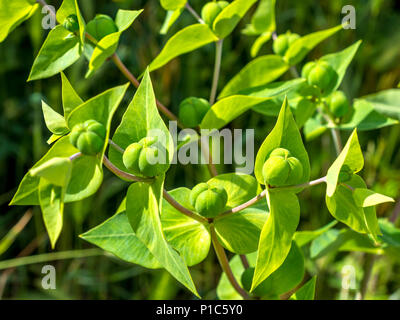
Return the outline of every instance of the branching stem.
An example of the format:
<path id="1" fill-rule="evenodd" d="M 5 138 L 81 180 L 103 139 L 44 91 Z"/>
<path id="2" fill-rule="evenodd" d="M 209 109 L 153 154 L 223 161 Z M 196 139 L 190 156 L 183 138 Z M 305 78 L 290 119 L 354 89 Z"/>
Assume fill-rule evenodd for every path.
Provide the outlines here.
<path id="1" fill-rule="evenodd" d="M 200 24 L 205 24 L 204 20 L 199 16 L 197 12 L 193 9 L 189 3 L 187 2 L 185 5 L 185 7 L 194 17 Z"/>
<path id="2" fill-rule="evenodd" d="M 213 79 L 210 97 L 209 101 L 212 106 L 215 103 L 217 92 L 221 66 L 222 57 L 223 39 L 222 39 L 216 42 L 216 50 L 215 63 Z"/>

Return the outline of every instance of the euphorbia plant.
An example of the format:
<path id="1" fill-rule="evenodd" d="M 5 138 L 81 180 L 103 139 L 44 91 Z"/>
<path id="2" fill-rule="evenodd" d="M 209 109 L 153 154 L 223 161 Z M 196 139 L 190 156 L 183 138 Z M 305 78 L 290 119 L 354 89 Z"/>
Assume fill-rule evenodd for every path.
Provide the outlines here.
<path id="1" fill-rule="evenodd" d="M 102 224 L 85 233 L 80 237 L 127 261 L 152 269 L 163 268 L 195 295 L 200 296 L 192 280 L 188 267 L 201 263 L 207 256 L 212 243 L 223 272 L 217 290 L 220 299 L 260 297 L 274 299 L 284 294 L 295 299 L 314 299 L 315 277 L 305 284 L 301 282 L 305 273 L 303 248 L 326 232 L 333 230 L 334 223 L 314 232 L 297 231 L 300 218 L 299 196 L 302 190 L 325 182 L 327 207 L 334 219 L 343 223 L 353 230 L 349 237 L 362 236 L 369 245 L 385 248 L 394 244 L 381 235 L 388 231 L 387 222 L 378 221 L 374 207 L 392 199 L 368 189 L 359 173 L 365 164 L 356 132 L 395 124 L 400 115 L 389 107 L 399 104 L 400 92 L 396 89 L 357 99 L 351 104 L 343 92 L 338 91 L 346 71 L 361 43 L 357 42 L 342 51 L 321 57 L 318 61 L 303 62 L 308 53 L 321 42 L 341 30 L 340 26 L 302 36 L 290 32 L 276 35 L 275 0 L 242 0 L 210 2 L 203 6 L 201 16 L 185 1 L 160 0 L 162 7 L 169 11 L 164 25 L 170 26 L 186 7 L 198 22 L 181 30 L 169 39 L 159 54 L 143 73 L 140 83 L 120 60 L 116 52 L 121 34 L 129 28 L 143 10 L 119 10 L 114 18 L 99 14 L 86 24 L 76 0 L 64 0 L 55 17 L 59 23 L 49 34 L 33 64 L 29 80 L 44 79 L 61 73 L 64 115 L 59 114 L 43 102 L 43 111 L 46 124 L 52 135 L 49 140 L 50 150 L 24 177 L 12 201 L 11 205 L 40 205 L 53 249 L 62 230 L 64 203 L 79 201 L 94 194 L 102 183 L 103 165 L 130 185 L 125 198 L 113 216 Z M 256 154 L 254 175 L 239 173 L 217 173 L 213 163 L 209 164 L 211 179 L 202 181 L 191 190 L 183 186 L 173 190 L 164 189 L 164 181 L 177 150 L 187 143 L 201 142 L 199 129 L 220 129 L 245 112 L 254 112 L 278 118 Z M 216 45 L 216 59 L 209 103 L 200 97 L 188 97 L 181 102 L 178 118 L 154 96 L 150 73 L 178 56 L 211 43 Z M 110 129 L 113 116 L 130 85 L 126 84 L 108 90 L 86 101 L 81 100 L 63 72 L 83 55 L 89 60 L 87 77 L 98 70 L 107 59 L 111 59 L 137 90 L 114 133 Z M 256 56 L 261 46 L 272 38 L 274 54 L 256 57 L 227 83 L 217 97 L 223 42 L 257 1 L 257 7 L 244 34 L 259 36 L 250 52 Z M 301 129 L 306 139 L 313 139 L 330 129 L 338 155 L 324 177 L 310 177 L 310 160 L 302 139 Z M 1 41 L 20 23 L 29 18 L 43 1 L 15 0 L 11 2 L 1 0 L 0 9 L 14 12 L 5 21 L 0 36 Z M 159 112 L 183 128 L 194 128 L 197 134 L 177 146 Z M 343 148 L 341 141 L 341 131 L 351 129 L 352 133 Z M 290 70 L 296 78 L 288 81 L 275 81 Z M 215 151 L 205 142 L 204 156 L 212 159 Z M 235 254 L 229 263 L 225 249 Z M 300 77 L 296 68 L 304 64 Z"/>

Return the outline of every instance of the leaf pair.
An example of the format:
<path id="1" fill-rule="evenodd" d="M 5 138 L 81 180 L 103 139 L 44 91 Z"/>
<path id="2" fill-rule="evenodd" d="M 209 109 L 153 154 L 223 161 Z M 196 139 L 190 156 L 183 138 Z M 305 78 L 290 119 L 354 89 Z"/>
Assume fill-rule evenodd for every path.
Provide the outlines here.
<path id="1" fill-rule="evenodd" d="M 193 51 L 210 43 L 215 42 L 228 36 L 251 7 L 257 0 L 233 0 L 228 6 L 223 9 L 215 19 L 211 28 L 205 24 L 195 24 L 182 29 L 169 39 L 166 44 L 157 57 L 153 60 L 149 66 L 150 71 L 153 71 L 163 66 L 173 59 L 183 54 Z M 162 6 L 167 10 L 181 10 L 187 1 L 172 2 L 166 0 L 161 2 Z"/>
<path id="2" fill-rule="evenodd" d="M 377 236 L 381 234 L 379 228 L 374 206 L 383 202 L 393 201 L 393 199 L 368 190 L 365 183 L 362 178 L 356 175 L 363 167 L 364 161 L 356 130 L 354 130 L 340 154 L 328 171 L 327 176 L 327 183 L 326 200 L 327 206 L 332 215 L 338 220 L 346 224 L 354 230 L 358 232 L 371 234 L 377 242 Z M 344 182 L 340 182 L 340 175 L 343 170 L 351 173 L 351 180 Z"/>
<path id="3" fill-rule="evenodd" d="M 235 94 L 243 90 L 267 84 L 275 80 L 285 73 L 290 67 L 302 61 L 309 52 L 321 42 L 341 29 L 341 25 L 333 28 L 313 33 L 298 39 L 291 45 L 284 57 L 273 55 L 267 55 L 256 58 L 248 64 L 234 77 L 233 77 L 223 89 L 219 97 L 220 98 Z"/>

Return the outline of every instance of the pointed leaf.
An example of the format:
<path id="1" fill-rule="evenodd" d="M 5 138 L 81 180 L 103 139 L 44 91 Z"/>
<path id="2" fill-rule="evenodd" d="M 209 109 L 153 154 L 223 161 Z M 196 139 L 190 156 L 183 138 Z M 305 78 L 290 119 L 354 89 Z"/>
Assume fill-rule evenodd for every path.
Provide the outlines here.
<path id="1" fill-rule="evenodd" d="M 276 0 L 261 0 L 252 18 L 251 23 L 255 30 L 259 33 L 270 32 L 274 32 L 276 29 L 275 14 L 275 10 Z"/>
<path id="2" fill-rule="evenodd" d="M 152 184 L 148 184 L 139 182 L 133 184 L 129 187 L 127 195 L 126 210 L 129 221 L 136 235 L 146 246 L 163 267 L 176 279 L 188 288 L 192 292 L 198 296 L 198 294 L 194 285 L 187 267 L 183 259 L 168 243 L 163 232 L 160 217 L 160 213 L 162 210 L 162 192 L 164 183 L 164 176 L 159 176 Z"/>
<path id="3" fill-rule="evenodd" d="M 167 11 L 166 16 L 164 20 L 163 24 L 160 31 L 160 34 L 164 35 L 168 33 L 168 31 L 171 27 L 178 19 L 181 15 L 184 9 L 182 8 L 180 9 L 179 9 L 172 11 L 171 10 Z"/>
<path id="4" fill-rule="evenodd" d="M 303 166 L 303 176 L 299 184 L 307 182 L 310 177 L 310 165 L 308 155 L 303 144 L 299 130 L 291 112 L 289 105 L 286 99 L 283 104 L 277 120 L 276 125 L 264 141 L 257 154 L 255 164 L 255 176 L 260 184 L 265 184 L 262 174 L 262 169 L 265 162 L 270 153 L 275 149 L 280 147 L 285 148 L 291 152 L 291 154 L 299 160 Z"/>
<path id="5" fill-rule="evenodd" d="M 46 125 L 50 132 L 57 135 L 63 135 L 67 133 L 69 131 L 65 121 L 64 117 L 55 111 L 48 105 L 43 101 L 42 102 L 42 109 Z"/>
<path id="6" fill-rule="evenodd" d="M 344 50 L 337 53 L 327 55 L 322 57 L 320 60 L 325 61 L 335 70 L 336 74 L 336 81 L 334 86 L 332 86 L 330 92 L 336 91 L 339 87 L 342 82 L 345 75 L 347 69 L 354 57 L 362 41 L 359 41 Z M 325 94 L 329 94 L 328 92 Z"/>
<path id="7" fill-rule="evenodd" d="M 391 89 L 385 90 L 374 94 L 363 97 L 363 99 L 367 101 L 372 104 L 375 110 L 379 113 L 388 117 L 398 120 L 400 120 L 400 89 Z"/>
<path id="8" fill-rule="evenodd" d="M 353 196 L 356 204 L 359 206 L 364 208 L 378 205 L 379 204 L 389 202 L 395 202 L 393 198 L 374 192 L 374 191 L 362 188 L 356 188 L 354 191 Z"/>
<path id="9" fill-rule="evenodd" d="M 180 8 L 184 7 L 187 1 L 188 0 L 160 0 L 161 6 L 166 10 L 176 10 Z"/>
<path id="10" fill-rule="evenodd" d="M 203 46 L 212 42 L 218 41 L 218 39 L 207 25 L 203 24 L 194 24 L 183 29 L 178 32 L 168 40 L 166 44 L 158 56 L 152 62 L 149 67 L 150 71 L 153 71 L 163 66 L 170 61 L 175 58 L 183 54 L 187 53 Z"/>
<path id="11" fill-rule="evenodd" d="M 158 138 L 167 151 L 167 155 L 166 160 L 171 162 L 174 154 L 174 144 L 171 136 L 164 122 L 158 112 L 154 93 L 149 73 L 147 70 L 132 101 L 125 112 L 121 122 L 116 130 L 112 140 L 123 149 L 127 148 L 131 144 L 149 136 Z M 109 154 L 110 161 L 120 169 L 127 171 L 122 160 L 122 154 L 110 147 Z"/>
<path id="12" fill-rule="evenodd" d="M 61 72 L 62 88 L 62 98 L 64 113 L 64 119 L 68 119 L 70 113 L 77 107 L 83 103 L 83 101 L 76 92 L 63 72 Z"/>
<path id="13" fill-rule="evenodd" d="M 328 209 L 334 218 L 344 223 L 354 230 L 361 233 L 370 233 L 377 241 L 377 235 L 381 234 L 378 223 L 374 206 L 363 208 L 356 203 L 353 194 L 353 190 L 359 188 L 366 189 L 366 184 L 358 175 L 353 175 L 352 179 L 344 184 L 339 184 L 332 196 L 326 196 L 326 202 Z"/>
<path id="14" fill-rule="evenodd" d="M 17 0 L 9 1 L 3 0 L 5 1 L 0 1 L 0 43 L 4 41 L 8 35 L 10 33 L 19 25 L 23 22 L 31 17 L 35 12 L 39 6 L 38 4 L 32 3 L 32 1 L 26 0 Z"/>
<path id="15" fill-rule="evenodd" d="M 335 220 L 333 220 L 333 221 L 319 229 L 312 231 L 299 231 L 295 233 L 294 239 L 299 246 L 301 247 L 307 244 L 316 238 L 329 230 L 333 227 L 339 222 Z"/>
<path id="16" fill-rule="evenodd" d="M 292 240 L 300 219 L 300 206 L 296 195 L 289 192 L 279 192 L 273 193 L 267 192 L 267 199 L 270 210 L 269 216 L 262 230 L 259 243 L 259 247 L 257 257 L 257 261 L 251 288 L 252 291 L 282 265 L 288 254 L 292 245 Z"/>
<path id="17" fill-rule="evenodd" d="M 33 64 L 31 72 L 28 81 L 36 80 L 50 77 L 64 70 L 74 63 L 79 59 L 81 52 L 79 39 L 62 26 L 59 25 L 52 29 L 49 33 Z"/>
<path id="18" fill-rule="evenodd" d="M 335 191 L 337 186 L 340 172 L 343 166 L 345 166 L 354 173 L 360 172 L 364 165 L 364 160 L 362 152 L 358 140 L 357 132 L 358 131 L 354 130 L 342 151 L 338 157 L 328 170 L 327 175 L 327 196 L 331 197 Z"/>
<path id="19" fill-rule="evenodd" d="M 314 276 L 305 284 L 299 289 L 296 292 L 293 297 L 294 300 L 314 300 L 315 296 L 316 278 L 316 276 Z"/>
<path id="20" fill-rule="evenodd" d="M 55 157 L 35 168 L 30 171 L 32 177 L 36 176 L 44 178 L 53 185 L 62 187 L 66 187 L 69 181 L 72 167 L 72 161 L 68 158 L 63 158 Z"/>
<path id="21" fill-rule="evenodd" d="M 226 249 L 234 253 L 241 254 L 248 254 L 256 251 L 258 247 L 261 231 L 268 217 L 267 213 L 263 210 L 252 208 L 248 208 L 241 211 L 226 217 L 227 218 L 216 219 L 214 223 L 216 233 L 219 241 Z"/>
<path id="22" fill-rule="evenodd" d="M 115 215 L 96 227 L 79 236 L 89 242 L 113 254 L 119 258 L 130 263 L 138 264 L 146 268 L 153 269 L 161 268 L 161 266 L 144 244 L 135 234 L 133 231 L 126 214 L 125 202 L 123 202 Z"/>
<path id="23" fill-rule="evenodd" d="M 285 54 L 285 59 L 291 66 L 295 65 L 303 60 L 310 51 L 320 43 L 334 34 L 343 28 L 341 24 L 339 26 L 309 34 L 305 36 L 298 39 L 291 44 L 289 48 Z"/>
<path id="24" fill-rule="evenodd" d="M 233 31 L 236 26 L 251 7 L 258 0 L 234 0 L 220 12 L 213 22 L 213 30 L 216 35 L 221 39 L 226 37 Z"/>

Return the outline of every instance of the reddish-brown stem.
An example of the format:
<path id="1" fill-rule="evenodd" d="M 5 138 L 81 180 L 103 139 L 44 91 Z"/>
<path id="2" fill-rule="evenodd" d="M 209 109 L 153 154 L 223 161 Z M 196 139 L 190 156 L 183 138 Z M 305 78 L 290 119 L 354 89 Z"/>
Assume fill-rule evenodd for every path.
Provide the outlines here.
<path id="1" fill-rule="evenodd" d="M 249 301 L 250 297 L 246 291 L 241 287 L 234 276 L 227 257 L 225 251 L 219 242 L 217 238 L 217 237 L 213 224 L 210 224 L 210 230 L 212 242 L 216 253 L 217 257 L 222 269 L 226 275 L 229 281 L 234 288 L 243 298 L 244 299 Z"/>

